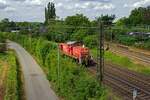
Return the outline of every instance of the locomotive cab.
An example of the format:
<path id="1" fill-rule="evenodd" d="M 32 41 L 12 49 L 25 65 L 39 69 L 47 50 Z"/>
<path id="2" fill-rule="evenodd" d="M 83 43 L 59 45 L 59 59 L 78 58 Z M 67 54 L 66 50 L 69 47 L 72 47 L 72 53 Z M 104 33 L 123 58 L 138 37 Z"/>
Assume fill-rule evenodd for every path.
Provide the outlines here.
<path id="1" fill-rule="evenodd" d="M 86 47 L 85 46 L 82 42 L 71 41 L 71 42 L 64 43 L 60 43 L 59 47 L 63 54 L 64 54 L 71 57 L 72 58 L 76 59 L 80 64 L 83 64 L 87 66 L 89 63 L 91 59 L 90 53 L 88 48 Z"/>

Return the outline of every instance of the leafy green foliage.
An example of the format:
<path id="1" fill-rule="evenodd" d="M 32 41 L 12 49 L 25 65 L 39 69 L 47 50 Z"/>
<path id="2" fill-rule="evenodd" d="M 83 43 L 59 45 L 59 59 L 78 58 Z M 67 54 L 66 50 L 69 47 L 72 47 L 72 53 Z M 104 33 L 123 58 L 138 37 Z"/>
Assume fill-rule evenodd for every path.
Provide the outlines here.
<path id="1" fill-rule="evenodd" d="M 130 15 L 129 18 L 127 18 L 125 17 L 120 19 L 117 23 L 117 25 L 135 25 L 133 26 L 138 25 L 150 25 L 150 14 L 149 16 L 150 12 L 150 6 L 146 7 L 142 7 L 136 8 L 133 10 L 132 10 Z"/>
<path id="2" fill-rule="evenodd" d="M 150 50 L 150 40 L 146 41 L 142 42 L 144 43 L 136 43 L 135 46 L 140 48 L 144 48 L 148 50 Z"/>
<path id="3" fill-rule="evenodd" d="M 113 42 L 117 42 L 122 44 L 131 46 L 135 46 L 139 48 L 146 49 L 150 49 L 148 45 L 148 41 L 150 41 L 150 39 L 147 35 L 143 35 L 142 33 L 148 33 L 150 31 L 147 29 L 141 28 L 137 28 L 131 27 L 129 28 L 124 26 L 122 27 L 115 27 L 117 26 L 113 27 L 110 29 L 105 30 L 105 39 L 109 41 L 112 40 Z M 138 35 L 132 35 L 134 36 L 130 35 L 126 34 L 131 32 L 141 32 L 141 34 Z"/>
<path id="4" fill-rule="evenodd" d="M 77 14 L 73 16 L 68 16 L 65 20 L 66 25 L 75 26 L 73 27 L 86 26 L 90 26 L 90 22 L 88 18 L 82 14 Z"/>
<path id="5" fill-rule="evenodd" d="M 68 16 L 65 20 L 65 25 L 66 25 L 70 27 L 72 28 L 67 29 L 67 33 L 74 33 L 77 29 L 78 31 L 79 27 L 89 27 L 90 26 L 90 22 L 88 18 L 82 14 L 77 14 L 73 16 Z"/>
<path id="6" fill-rule="evenodd" d="M 10 22 L 8 18 L 3 19 L 0 23 L 0 31 L 5 32 L 3 31 L 8 32 L 12 31 L 10 30 L 16 27 L 16 23 L 12 21 Z"/>
<path id="7" fill-rule="evenodd" d="M 17 77 L 18 73 L 17 71 L 16 58 L 13 52 L 10 52 L 6 53 L 0 53 L 0 61 L 5 62 L 5 65 L 1 66 L 0 64 L 0 72 L 2 67 L 3 69 L 5 66 L 5 70 L 7 66 L 7 70 L 6 71 L 8 72 L 4 73 L 8 75 L 6 75 L 6 79 L 4 81 L 5 85 L 4 83 L 5 86 L 3 87 L 5 87 L 4 100 L 19 100 L 18 89 L 19 89 Z"/>
<path id="8" fill-rule="evenodd" d="M 86 36 L 83 40 L 86 46 L 91 47 L 89 48 L 93 48 L 96 47 L 97 43 L 97 36 L 95 35 L 89 35 L 91 36 Z"/>
<path id="9" fill-rule="evenodd" d="M 49 24 L 49 23 L 51 20 L 56 18 L 55 8 L 55 4 L 53 2 L 49 2 L 46 8 L 45 9 L 45 24 Z"/>
<path id="10" fill-rule="evenodd" d="M 107 15 L 100 15 L 102 16 L 97 18 L 97 23 L 98 25 L 101 20 L 104 24 L 105 25 L 112 25 L 113 22 L 115 18 L 115 15 L 109 15 L 111 16 Z"/>
<path id="11" fill-rule="evenodd" d="M 119 35 L 117 38 L 120 44 L 121 43 L 127 45 L 132 45 L 138 40 L 134 37 L 133 37 L 125 35 Z"/>
<path id="12" fill-rule="evenodd" d="M 96 79 L 87 73 L 85 68 L 76 64 L 74 61 L 67 57 L 60 56 L 60 67 L 58 70 L 58 48 L 57 44 L 53 42 L 47 41 L 41 38 L 37 39 L 38 38 L 30 38 L 26 36 L 20 35 L 19 36 L 13 35 L 12 38 L 8 38 L 10 39 L 18 42 L 21 44 L 36 57 L 37 60 L 41 65 L 47 76 L 47 77 L 52 83 L 56 91 L 59 95 L 63 97 L 67 100 L 81 100 L 96 99 L 98 100 L 103 98 L 106 97 L 106 93 L 104 88 L 100 86 L 100 85 L 96 80 Z"/>
<path id="13" fill-rule="evenodd" d="M 82 41 L 84 37 L 86 37 L 88 35 L 88 31 L 85 29 L 81 29 L 72 34 L 72 39 L 79 41 Z"/>

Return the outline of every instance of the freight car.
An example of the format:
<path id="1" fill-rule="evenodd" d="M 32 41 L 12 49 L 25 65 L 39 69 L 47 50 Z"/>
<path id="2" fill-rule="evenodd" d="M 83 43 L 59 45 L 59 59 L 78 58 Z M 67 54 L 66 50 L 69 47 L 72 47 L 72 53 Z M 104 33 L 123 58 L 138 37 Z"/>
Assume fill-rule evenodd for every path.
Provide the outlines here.
<path id="1" fill-rule="evenodd" d="M 92 57 L 91 57 L 89 49 L 86 47 L 80 42 L 72 41 L 73 42 L 61 43 L 59 44 L 59 48 L 62 53 L 72 58 L 76 59 L 79 63 L 79 64 L 83 64 L 87 66 L 88 65 L 91 63 L 92 59 Z"/>

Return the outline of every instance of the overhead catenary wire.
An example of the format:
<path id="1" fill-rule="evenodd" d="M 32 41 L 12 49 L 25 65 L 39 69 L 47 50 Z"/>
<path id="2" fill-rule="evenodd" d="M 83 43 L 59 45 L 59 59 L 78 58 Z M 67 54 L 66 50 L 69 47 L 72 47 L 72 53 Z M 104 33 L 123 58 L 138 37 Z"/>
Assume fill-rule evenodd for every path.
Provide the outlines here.
<path id="1" fill-rule="evenodd" d="M 89 27 L 85 26 L 75 26 L 77 27 L 69 25 L 59 26 L 54 26 L 56 25 L 52 26 L 49 27 L 53 28 L 66 29 L 90 29 L 99 30 L 96 32 L 100 34 L 96 34 L 98 35 L 97 42 L 98 40 L 97 48 L 98 46 L 97 53 L 97 57 L 98 61 L 96 61 L 100 63 L 98 64 L 97 65 L 97 80 L 102 84 L 103 79 L 103 75 L 104 71 L 103 73 L 104 69 L 103 71 L 104 67 L 104 27 L 106 26 L 104 26 L 102 21 L 100 21 L 99 25 L 96 27 L 95 27 L 87 26 Z M 61 69 L 60 68 L 60 64 L 59 66 L 60 62 L 59 57 L 59 52 L 58 55 L 58 69 Z M 64 33 L 62 32 L 58 31 L 61 33 Z M 57 70 L 59 71 L 61 70 L 59 70 Z"/>

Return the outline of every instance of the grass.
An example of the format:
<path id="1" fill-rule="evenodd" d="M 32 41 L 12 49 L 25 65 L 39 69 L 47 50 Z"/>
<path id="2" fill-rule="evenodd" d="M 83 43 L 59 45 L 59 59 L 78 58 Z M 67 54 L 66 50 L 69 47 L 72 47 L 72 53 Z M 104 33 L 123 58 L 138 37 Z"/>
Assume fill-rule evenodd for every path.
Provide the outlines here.
<path id="1" fill-rule="evenodd" d="M 0 52 L 0 77 L 2 75 L 3 67 L 3 62 L 2 64 L 3 59 L 2 61 L 3 57 L 1 56 L 3 56 Z"/>
<path id="2" fill-rule="evenodd" d="M 4 100 L 23 100 L 19 98 L 21 97 L 20 96 L 19 93 L 20 95 L 20 90 L 23 90 L 21 89 L 20 88 L 21 83 L 20 85 L 20 79 L 17 77 L 19 76 L 18 72 L 18 68 L 17 64 L 18 65 L 16 61 L 16 57 L 14 53 L 11 51 L 10 51 L 6 53 L 0 53 L 0 71 L 2 72 L 1 68 L 2 69 L 4 69 L 4 67 L 7 67 L 3 65 L 7 65 L 8 68 L 7 69 L 5 73 L 6 74 L 5 76 L 3 87 L 5 87 L 4 90 L 4 97 L 3 95 Z"/>
<path id="3" fill-rule="evenodd" d="M 141 64 L 136 64 L 133 62 L 127 57 L 118 55 L 113 53 L 109 51 L 106 51 L 105 53 L 105 57 L 106 61 L 109 61 L 113 63 L 114 64 L 116 64 L 120 66 L 128 69 L 134 71 L 147 75 L 150 75 L 150 67 L 149 66 L 139 65 Z M 94 49 L 91 51 L 95 58 L 96 56 L 96 49 Z"/>
<path id="4" fill-rule="evenodd" d="M 58 54 L 57 50 L 57 46 L 56 43 L 53 43 L 43 39 L 32 38 L 32 42 L 30 42 L 27 36 L 23 36 L 25 37 L 19 38 L 21 40 L 17 41 L 27 49 L 36 59 L 39 64 L 42 65 L 41 67 L 44 71 L 46 74 L 49 81 L 51 82 L 52 86 L 52 87 L 58 95 L 66 100 L 107 100 L 104 98 L 107 98 L 107 94 L 104 87 L 101 87 L 100 85 L 95 78 L 94 78 L 86 72 L 85 68 L 82 67 L 78 65 L 71 59 L 67 57 L 64 57 L 60 56 L 60 66 L 58 69 L 58 58 L 57 54 Z"/>
<path id="5" fill-rule="evenodd" d="M 18 88 L 17 81 L 17 73 L 16 69 L 17 69 L 16 63 L 16 59 L 13 53 L 12 52 L 8 52 L 10 53 L 4 55 L 2 54 L 3 55 L 1 60 L 6 62 L 8 65 L 8 70 L 6 80 L 5 93 L 4 100 L 18 100 L 18 96 L 17 93 L 18 95 L 17 88 Z"/>

